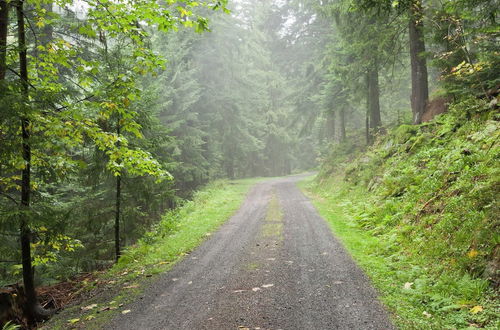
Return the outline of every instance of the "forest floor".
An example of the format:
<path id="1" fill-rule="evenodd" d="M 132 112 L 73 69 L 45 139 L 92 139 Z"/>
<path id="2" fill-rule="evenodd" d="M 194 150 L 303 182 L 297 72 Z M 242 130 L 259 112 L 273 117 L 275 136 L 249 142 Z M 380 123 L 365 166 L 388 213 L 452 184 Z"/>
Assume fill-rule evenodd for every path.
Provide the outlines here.
<path id="1" fill-rule="evenodd" d="M 117 315 L 105 328 L 110 329 L 321 329 L 389 329 L 393 327 L 370 282 L 332 233 L 325 221 L 320 217 L 310 202 L 296 186 L 296 182 L 305 176 L 294 176 L 284 178 L 272 179 L 258 184 L 252 189 L 238 212 L 209 239 L 187 257 L 165 273 L 146 290 L 137 301 L 122 307 L 128 312 Z"/>

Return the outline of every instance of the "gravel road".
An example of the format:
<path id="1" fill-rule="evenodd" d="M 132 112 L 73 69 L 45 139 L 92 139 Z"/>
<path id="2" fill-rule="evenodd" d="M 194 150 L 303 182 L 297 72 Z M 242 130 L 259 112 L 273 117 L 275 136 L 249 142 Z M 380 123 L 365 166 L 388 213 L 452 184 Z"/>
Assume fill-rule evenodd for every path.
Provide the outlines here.
<path id="1" fill-rule="evenodd" d="M 295 185 L 301 176 L 267 180 L 255 186 L 251 191 L 239 211 L 208 240 L 151 286 L 138 301 L 126 307 L 132 311 L 114 319 L 105 329 L 274 329 L 393 329 L 387 313 L 377 299 L 377 294 L 366 277 L 331 232 L 328 226 L 309 201 Z"/>

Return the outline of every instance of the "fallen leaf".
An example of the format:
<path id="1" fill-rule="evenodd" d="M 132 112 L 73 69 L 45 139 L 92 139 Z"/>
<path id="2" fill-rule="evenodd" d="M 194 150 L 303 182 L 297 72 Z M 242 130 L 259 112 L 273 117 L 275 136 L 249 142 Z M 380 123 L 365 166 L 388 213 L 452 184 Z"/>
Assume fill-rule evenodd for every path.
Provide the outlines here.
<path id="1" fill-rule="evenodd" d="M 264 288 L 267 288 L 272 287 L 275 285 L 273 284 L 266 284 L 261 286 Z"/>
<path id="2" fill-rule="evenodd" d="M 480 253 L 477 250 L 473 249 L 471 249 L 467 254 L 467 255 L 469 258 L 473 258 L 477 256 Z"/>
<path id="3" fill-rule="evenodd" d="M 80 319 L 78 318 L 74 318 L 76 319 L 72 319 L 68 320 L 68 323 L 73 324 L 74 324 L 80 321 Z"/>
<path id="4" fill-rule="evenodd" d="M 86 311 L 90 310 L 98 306 L 97 304 L 92 304 L 81 308 L 81 310 Z"/>
<path id="5" fill-rule="evenodd" d="M 190 285 L 194 282 L 190 281 L 189 280 L 188 285 Z"/>
<path id="6" fill-rule="evenodd" d="M 131 310 L 124 310 L 120 313 L 125 314 L 127 314 L 131 312 Z"/>
<path id="7" fill-rule="evenodd" d="M 430 318 L 432 315 L 426 311 L 425 311 L 422 313 L 425 317 Z"/>
<path id="8" fill-rule="evenodd" d="M 125 289 L 130 289 L 137 288 L 140 286 L 136 284 L 132 284 L 134 285 L 131 285 L 123 287 Z"/>
<path id="9" fill-rule="evenodd" d="M 406 291 L 407 290 L 411 289 L 413 284 L 415 283 L 411 282 L 406 282 L 403 287 Z"/>
<path id="10" fill-rule="evenodd" d="M 473 314 L 478 314 L 478 313 L 483 311 L 484 310 L 482 306 L 478 305 L 476 306 L 475 306 L 470 309 L 470 313 Z"/>

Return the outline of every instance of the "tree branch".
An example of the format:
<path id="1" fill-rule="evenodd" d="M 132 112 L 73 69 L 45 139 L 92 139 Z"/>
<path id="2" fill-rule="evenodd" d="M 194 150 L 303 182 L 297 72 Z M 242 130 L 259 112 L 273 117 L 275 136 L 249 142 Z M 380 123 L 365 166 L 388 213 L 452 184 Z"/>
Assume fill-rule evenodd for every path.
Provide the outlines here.
<path id="1" fill-rule="evenodd" d="M 3 196 L 8 199 L 15 203 L 17 205 L 19 205 L 18 201 L 16 200 L 11 196 L 3 192 L 0 192 L 0 195 Z"/>

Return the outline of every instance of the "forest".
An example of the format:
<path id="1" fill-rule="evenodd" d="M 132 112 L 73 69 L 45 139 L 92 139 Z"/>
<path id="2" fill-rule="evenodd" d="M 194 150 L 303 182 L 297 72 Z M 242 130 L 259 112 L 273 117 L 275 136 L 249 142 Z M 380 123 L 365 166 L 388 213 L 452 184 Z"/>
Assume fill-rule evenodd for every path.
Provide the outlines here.
<path id="1" fill-rule="evenodd" d="M 490 292 L 500 284 L 499 211 L 499 155 L 500 30 L 497 0 L 199 0 L 0 0 L 0 324 L 10 321 L 29 328 L 54 314 L 40 302 L 41 289 L 67 282 L 84 274 L 106 271 L 161 226 L 175 227 L 175 211 L 197 200 L 199 190 L 218 182 L 260 177 L 277 177 L 320 169 L 312 190 L 329 200 L 333 186 L 348 189 L 365 189 L 358 195 L 352 193 L 350 202 L 358 206 L 355 216 L 363 230 L 388 237 L 407 250 L 448 262 L 453 275 L 484 279 L 484 294 L 494 307 L 490 314 L 473 313 L 477 320 L 460 319 L 457 324 L 482 327 L 498 325 L 498 296 Z"/>

